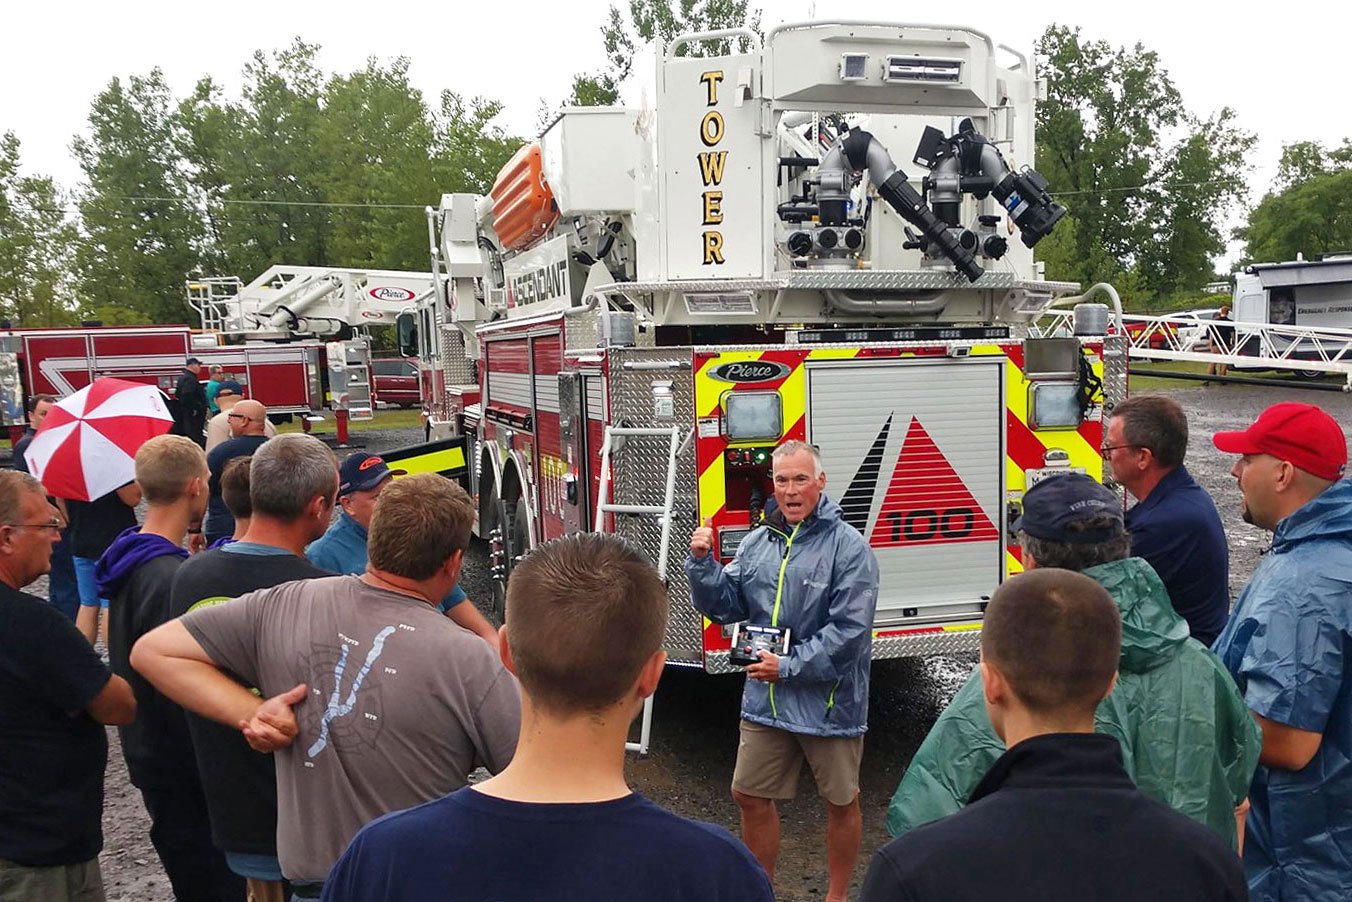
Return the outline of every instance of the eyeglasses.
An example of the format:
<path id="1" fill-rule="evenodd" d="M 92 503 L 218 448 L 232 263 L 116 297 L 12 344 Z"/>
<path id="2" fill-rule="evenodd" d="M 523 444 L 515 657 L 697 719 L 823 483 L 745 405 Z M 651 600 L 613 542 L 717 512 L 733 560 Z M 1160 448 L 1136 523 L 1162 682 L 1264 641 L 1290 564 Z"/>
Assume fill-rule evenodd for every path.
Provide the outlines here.
<path id="1" fill-rule="evenodd" d="M 246 420 L 250 420 L 251 418 L 244 414 L 231 412 L 227 414 L 227 419 L 233 419 L 237 418 Z"/>
<path id="2" fill-rule="evenodd" d="M 12 523 L 0 524 L 15 529 L 23 528 L 40 529 L 59 531 L 66 527 L 60 520 L 54 520 L 43 523 L 25 524 L 21 523 L 17 524 Z"/>
<path id="3" fill-rule="evenodd" d="M 1104 447 L 1101 451 L 1101 455 L 1104 459 L 1108 459 L 1115 450 L 1132 448 L 1139 449 L 1143 449 L 1148 446 L 1133 444 L 1120 444 L 1122 445 L 1108 446 Z"/>

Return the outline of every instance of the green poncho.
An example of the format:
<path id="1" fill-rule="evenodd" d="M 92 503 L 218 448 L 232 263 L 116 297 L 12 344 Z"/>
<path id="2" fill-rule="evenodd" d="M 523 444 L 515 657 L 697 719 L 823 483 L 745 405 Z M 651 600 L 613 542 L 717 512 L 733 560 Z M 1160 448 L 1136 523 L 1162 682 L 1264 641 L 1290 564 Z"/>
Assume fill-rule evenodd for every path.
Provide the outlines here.
<path id="1" fill-rule="evenodd" d="M 1216 830 L 1235 845 L 1234 808 L 1246 797 L 1261 748 L 1261 735 L 1230 675 L 1211 652 L 1190 637 L 1187 624 L 1170 605 L 1166 590 L 1153 569 L 1141 558 L 1129 558 L 1085 570 L 1117 601 L 1123 622 L 1123 640 L 1117 687 L 1096 711 L 1097 731 L 1118 738 L 1127 769 L 1142 791 Z M 1005 748 L 988 721 L 978 668 L 941 715 L 915 755 L 888 808 L 887 829 L 894 836 L 957 811 Z"/>

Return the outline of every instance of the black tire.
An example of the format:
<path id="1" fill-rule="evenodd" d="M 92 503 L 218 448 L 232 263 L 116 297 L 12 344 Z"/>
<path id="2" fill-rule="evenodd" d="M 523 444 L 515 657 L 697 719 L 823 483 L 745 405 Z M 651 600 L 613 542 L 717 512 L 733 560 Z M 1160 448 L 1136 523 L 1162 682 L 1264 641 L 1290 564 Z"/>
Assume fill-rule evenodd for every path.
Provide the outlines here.
<path id="1" fill-rule="evenodd" d="M 517 499 L 513 501 L 498 501 L 496 506 L 497 510 L 497 522 L 503 526 L 503 541 L 506 569 L 506 576 L 508 581 L 517 561 L 526 554 L 530 547 L 529 529 L 524 500 Z M 495 580 L 493 582 L 493 610 L 501 617 L 505 611 L 506 581 Z"/>

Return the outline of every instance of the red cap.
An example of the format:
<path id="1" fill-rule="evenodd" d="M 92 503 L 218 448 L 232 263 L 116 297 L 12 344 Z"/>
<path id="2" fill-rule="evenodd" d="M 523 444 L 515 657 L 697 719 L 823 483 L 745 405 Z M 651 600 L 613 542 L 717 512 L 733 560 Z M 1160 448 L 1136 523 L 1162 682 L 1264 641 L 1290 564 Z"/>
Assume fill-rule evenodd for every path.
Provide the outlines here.
<path id="1" fill-rule="evenodd" d="M 1333 480 L 1341 478 L 1347 461 L 1347 445 L 1342 429 L 1330 415 L 1317 406 L 1293 402 L 1284 402 L 1270 406 L 1247 430 L 1215 433 L 1212 442 L 1222 452 L 1242 454 L 1268 454 L 1322 479 Z"/>

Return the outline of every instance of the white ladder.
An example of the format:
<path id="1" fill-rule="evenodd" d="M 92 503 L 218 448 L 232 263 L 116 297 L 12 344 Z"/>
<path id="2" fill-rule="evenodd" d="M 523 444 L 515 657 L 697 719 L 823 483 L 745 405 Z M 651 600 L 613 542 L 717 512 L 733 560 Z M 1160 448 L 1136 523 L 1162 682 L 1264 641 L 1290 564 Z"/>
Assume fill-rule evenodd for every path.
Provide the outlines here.
<path id="1" fill-rule="evenodd" d="M 606 514 L 620 514 L 658 516 L 661 529 L 657 566 L 658 571 L 665 582 L 670 539 L 675 479 L 681 434 L 678 426 L 662 428 L 619 427 L 607 425 L 605 429 L 601 458 L 600 482 L 594 527 L 594 532 L 605 532 Z M 665 437 L 669 439 L 664 501 L 663 505 L 615 504 L 610 501 L 611 477 L 611 456 L 615 447 L 614 438 L 640 437 Z M 626 742 L 626 749 L 644 755 L 648 752 L 651 734 L 653 698 L 650 694 L 644 702 L 639 742 Z"/>

